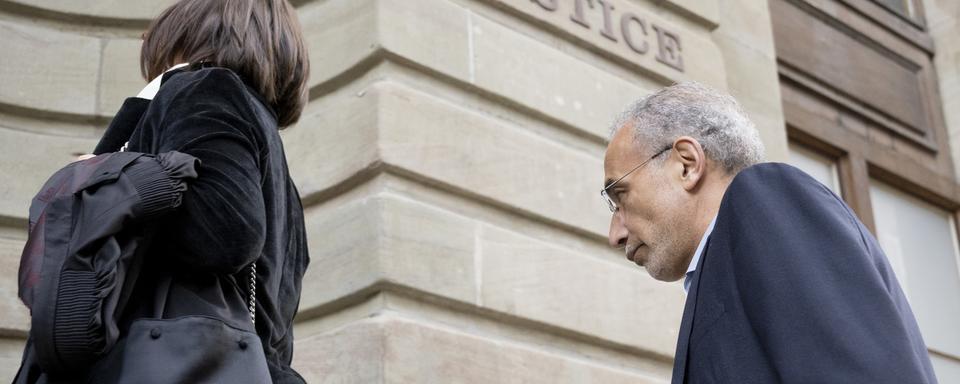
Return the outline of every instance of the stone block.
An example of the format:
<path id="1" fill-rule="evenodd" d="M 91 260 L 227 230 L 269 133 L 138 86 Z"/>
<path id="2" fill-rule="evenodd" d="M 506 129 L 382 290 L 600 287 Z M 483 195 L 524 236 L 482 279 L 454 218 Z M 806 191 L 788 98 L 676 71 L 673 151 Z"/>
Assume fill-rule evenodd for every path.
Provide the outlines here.
<path id="1" fill-rule="evenodd" d="M 0 180 L 15 180 L 15 182 L 0 183 L 0 216 L 12 217 L 26 219 L 30 203 L 33 197 L 53 173 L 73 160 L 75 153 L 87 153 L 95 147 L 97 140 L 88 138 L 76 138 L 38 134 L 6 128 L 0 122 L 0 165 Z"/>
<path id="2" fill-rule="evenodd" d="M 597 362 L 578 359 L 575 353 L 565 354 L 552 353 L 533 345 L 514 343 L 508 340 L 495 339 L 420 322 L 389 317 L 383 323 L 383 374 L 385 383 L 522 383 L 526 384 L 545 383 L 657 383 L 662 382 L 643 373 L 623 370 Z"/>
<path id="3" fill-rule="evenodd" d="M 298 310 L 302 312 L 349 295 L 377 282 L 382 276 L 379 264 L 380 259 L 381 223 L 380 216 L 381 202 L 375 198 L 370 197 L 348 202 L 334 201 L 319 207 L 308 208 L 305 212 L 305 224 L 311 261 L 302 282 L 302 292 Z"/>
<path id="4" fill-rule="evenodd" d="M 956 44 L 956 37 L 960 32 L 960 3 L 948 0 L 931 0 L 924 3 L 929 32 L 934 41 L 936 53 L 933 57 L 933 65 L 936 70 L 945 124 L 947 128 L 947 138 L 937 138 L 952 143 L 950 152 L 954 164 L 955 180 L 960 180 L 960 145 L 955 143 L 960 143 L 960 45 Z"/>
<path id="5" fill-rule="evenodd" d="M 12 2 L 49 11 L 66 14 L 112 19 L 127 20 L 150 20 L 157 16 L 163 10 L 174 3 L 174 0 L 110 0 L 88 1 L 58 0 L 9 0 Z"/>
<path id="6" fill-rule="evenodd" d="M 22 358 L 22 354 L 26 340 L 17 338 L 0 338 L 0 380 L 7 382 L 12 382 L 18 371 Z"/>
<path id="7" fill-rule="evenodd" d="M 475 264 L 473 257 L 476 239 L 476 224 L 471 220 L 448 211 L 435 208 L 423 203 L 387 194 L 381 200 L 382 204 L 379 246 L 380 266 L 383 279 L 464 302 L 474 302 L 476 295 Z"/>
<path id="8" fill-rule="evenodd" d="M 423 0 L 400 2 L 364 0 L 351 2 L 333 1 L 303 6 L 301 13 L 311 52 L 340 52 L 332 57 L 314 55 L 312 61 L 311 84 L 319 84 L 344 73 L 380 49 L 414 64 L 464 82 L 470 82 L 509 101 L 554 118 L 598 137 L 606 138 L 609 122 L 630 102 L 661 86 L 656 81 L 642 77 L 624 79 L 501 25 L 497 24 L 448 1 L 440 0 Z M 720 54 L 712 42 L 699 37 L 692 38 L 686 55 L 687 75 L 668 77 L 676 79 L 693 78 L 725 89 Z M 656 36 L 651 25 L 649 34 Z M 470 35 L 465 34 L 469 24 Z M 652 52 L 650 61 L 656 61 Z"/>
<path id="9" fill-rule="evenodd" d="M 668 3 L 675 7 L 681 9 L 701 19 L 703 24 L 707 27 L 712 29 L 719 23 L 721 8 L 717 0 L 702 1 L 704 0 L 668 0 L 664 3 Z"/>
<path id="10" fill-rule="evenodd" d="M 578 357 L 575 353 L 561 354 L 536 346 L 464 332 L 404 318 L 400 315 L 387 312 L 368 319 L 355 322 L 323 334 L 296 340 L 293 366 L 311 383 L 506 383 L 611 383 L 663 383 L 667 382 L 641 372 L 627 370 Z"/>
<path id="11" fill-rule="evenodd" d="M 350 317 L 356 320 L 378 312 L 396 314 L 413 321 L 427 322 L 435 326 L 466 333 L 487 339 L 492 339 L 520 346 L 530 346 L 544 353 L 565 356 L 574 355 L 579 360 L 633 372 L 642 372 L 665 382 L 669 380 L 672 370 L 672 360 L 665 357 L 659 357 L 631 348 L 624 347 L 622 343 L 611 343 L 592 336 L 576 334 L 555 325 L 546 326 L 540 322 L 520 318 L 487 308 L 465 310 L 460 306 L 446 304 L 442 302 L 420 298 L 403 292 L 387 291 L 359 305 L 351 307 L 343 312 L 353 312 Z M 346 324 L 341 322 L 328 322 L 326 318 L 346 317 L 338 313 L 318 320 L 304 323 L 307 332 L 323 327 L 328 330 L 333 326 Z M 379 304 L 382 309 L 374 312 L 374 304 Z"/>
<path id="12" fill-rule="evenodd" d="M 524 107 L 549 116 L 597 137 L 606 138 L 612 121 L 630 102 L 658 88 L 658 84 L 649 80 L 630 81 L 616 76 L 503 26 L 473 15 L 472 25 L 474 68 L 474 81 L 477 86 L 503 97 Z"/>
<path id="13" fill-rule="evenodd" d="M 738 40 L 719 35 L 716 42 L 723 50 L 723 58 L 726 64 L 727 73 L 728 91 L 741 105 L 758 129 L 766 150 L 766 160 L 771 161 L 783 161 L 787 159 L 787 141 L 776 59 L 760 50 L 744 44 Z"/>
<path id="14" fill-rule="evenodd" d="M 385 334 L 383 322 L 376 318 L 353 323 L 328 333 L 295 339 L 292 367 L 298 371 L 308 383 L 384 383 L 384 366 Z"/>
<path id="15" fill-rule="evenodd" d="M 14 22 L 8 19 L 0 21 L 0 51 L 0 59 L 0 103 L 33 109 L 53 112 L 91 115 L 95 112 L 97 84 L 100 63 L 101 41 L 95 38 Z"/>
<path id="16" fill-rule="evenodd" d="M 378 0 L 377 9 L 379 42 L 388 51 L 397 53 L 405 58 L 457 79 L 465 80 L 470 77 L 470 57 L 468 37 L 468 13 L 466 9 L 447 0 L 408 0 L 402 1 Z"/>
<path id="17" fill-rule="evenodd" d="M 302 113 L 300 121 L 294 126 L 281 131 L 280 135 L 284 142 L 289 169 L 302 197 L 306 197 L 330 188 L 369 166 L 379 158 L 377 126 L 378 122 L 377 101 L 373 95 L 363 91 L 352 93 L 345 90 L 308 103 Z"/>
<path id="18" fill-rule="evenodd" d="M 0 237 L 0 271 L 4 271 L 0 277 L 0 314 L 0 329 L 6 335 L 28 332 L 30 327 L 30 314 L 28 309 L 18 297 L 18 274 L 20 258 L 25 241 L 20 239 L 13 239 L 5 237 Z M 0 347 L 0 357 L 5 353 Z M 0 360 L 0 367 L 5 366 Z"/>
<path id="19" fill-rule="evenodd" d="M 546 23 L 571 35 L 574 39 L 638 66 L 653 75 L 673 82 L 691 78 L 724 89 L 723 70 L 717 68 L 720 53 L 707 32 L 716 25 L 717 5 L 712 1 L 669 1 L 670 6 L 705 21 L 707 25 L 676 22 L 679 16 L 673 11 L 665 11 L 652 6 L 641 5 L 631 1 L 617 0 L 586 1 L 582 0 L 559 1 L 543 0 L 497 0 L 500 5 L 514 10 L 541 23 Z"/>
<path id="20" fill-rule="evenodd" d="M 733 40 L 738 42 L 761 53 L 769 59 L 775 59 L 776 53 L 774 49 L 773 35 L 770 12 L 767 1 L 743 0 L 722 0 L 713 2 L 719 5 L 719 18 L 721 22 L 718 29 L 713 32 L 716 37 Z"/>
<path id="21" fill-rule="evenodd" d="M 517 126 L 512 126 L 395 83 L 380 83 L 371 89 L 379 99 L 382 158 L 385 163 L 403 168 L 448 185 L 453 189 L 482 196 L 511 206 L 518 211 L 526 212 L 602 235 L 606 234 L 609 212 L 597 194 L 602 182 L 602 165 L 600 159 L 553 142 Z"/>
<path id="22" fill-rule="evenodd" d="M 311 265 L 305 278 L 300 308 L 304 310 L 348 295 L 377 282 L 387 282 L 429 292 L 468 303 L 475 300 L 474 260 L 475 224 L 468 219 L 413 201 L 387 194 L 361 197 L 354 201 L 336 201 L 308 210 L 306 220 L 308 237 L 310 241 Z"/>
<path id="23" fill-rule="evenodd" d="M 301 22 L 306 46 L 310 55 L 311 69 L 308 84 L 315 86 L 341 74 L 355 66 L 380 48 L 377 32 L 376 0 L 331 0 L 309 2 L 298 9 L 298 16 Z"/>
<path id="24" fill-rule="evenodd" d="M 595 256 L 580 254 L 543 242 L 490 226 L 484 226 L 481 232 L 478 258 L 481 262 L 481 306 L 546 323 L 671 357 L 675 349 L 685 297 L 682 289 L 676 284 L 667 284 L 653 280 L 642 268 L 634 266 L 625 260 L 621 263 L 612 263 Z"/>
<path id="25" fill-rule="evenodd" d="M 140 59 L 141 41 L 132 39 L 109 39 L 104 41 L 102 72 L 100 79 L 97 114 L 103 116 L 113 116 L 119 109 L 126 98 L 135 96 L 146 86 L 147 82 L 141 75 L 140 68 Z"/>
<path id="26" fill-rule="evenodd" d="M 469 62 L 467 30 L 467 13 L 465 9 L 445 0 L 416 0 L 402 1 L 360 0 L 334 0 L 304 4 L 299 11 L 311 58 L 310 85 L 320 84 L 349 70 L 379 50 L 390 52 L 423 66 L 465 82 L 469 77 Z"/>

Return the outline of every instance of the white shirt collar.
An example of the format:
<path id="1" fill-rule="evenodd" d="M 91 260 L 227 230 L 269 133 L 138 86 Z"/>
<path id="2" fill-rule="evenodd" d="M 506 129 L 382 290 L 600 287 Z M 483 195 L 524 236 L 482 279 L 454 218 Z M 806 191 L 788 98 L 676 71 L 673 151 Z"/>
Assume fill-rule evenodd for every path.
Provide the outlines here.
<path id="1" fill-rule="evenodd" d="M 692 276 L 697 267 L 703 251 L 706 245 L 707 241 L 713 230 L 716 222 L 717 216 L 715 215 L 711 221 L 707 229 L 706 229 L 692 258 L 684 278 L 683 285 L 684 291 L 688 294 L 692 281 Z"/>
<path id="2" fill-rule="evenodd" d="M 155 78 L 143 88 L 137 96 L 139 98 L 150 100 L 154 97 L 159 90 L 162 81 L 163 73 Z M 171 67 L 163 72 L 165 73 L 178 68 L 188 65 L 190 63 L 181 63 Z"/>

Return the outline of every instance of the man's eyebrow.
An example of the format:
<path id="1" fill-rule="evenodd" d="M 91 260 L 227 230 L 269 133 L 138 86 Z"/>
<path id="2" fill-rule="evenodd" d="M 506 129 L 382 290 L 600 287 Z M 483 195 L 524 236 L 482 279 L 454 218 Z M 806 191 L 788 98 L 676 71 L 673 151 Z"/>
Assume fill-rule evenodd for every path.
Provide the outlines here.
<path id="1" fill-rule="evenodd" d="M 615 179 L 611 178 L 607 178 L 603 183 L 602 188 L 605 188 L 613 182 L 614 182 Z"/>

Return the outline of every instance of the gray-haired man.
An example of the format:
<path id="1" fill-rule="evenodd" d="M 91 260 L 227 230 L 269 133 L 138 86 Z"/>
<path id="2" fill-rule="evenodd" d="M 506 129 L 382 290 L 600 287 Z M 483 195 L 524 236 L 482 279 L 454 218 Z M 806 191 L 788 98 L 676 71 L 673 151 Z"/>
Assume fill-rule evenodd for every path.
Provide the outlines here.
<path id="1" fill-rule="evenodd" d="M 612 212 L 609 236 L 610 245 L 624 250 L 628 259 L 644 267 L 657 280 L 674 281 L 682 278 L 688 294 L 680 330 L 673 375 L 673 383 L 792 383 L 936 383 L 924 343 L 911 311 L 887 261 L 875 239 L 836 195 L 801 171 L 787 165 L 761 162 L 763 148 L 755 128 L 732 97 L 695 83 L 683 83 L 663 89 L 634 103 L 615 123 L 605 159 L 605 179 L 602 194 Z"/>

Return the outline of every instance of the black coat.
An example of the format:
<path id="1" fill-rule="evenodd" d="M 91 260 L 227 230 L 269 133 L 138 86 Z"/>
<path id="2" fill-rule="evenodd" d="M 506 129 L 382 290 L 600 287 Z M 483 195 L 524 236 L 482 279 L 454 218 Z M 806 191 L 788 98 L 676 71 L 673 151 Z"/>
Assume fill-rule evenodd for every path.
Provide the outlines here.
<path id="1" fill-rule="evenodd" d="M 745 169 L 734 179 L 723 197 L 717 220 L 695 272 L 682 319 L 672 383 L 933 383 L 937 382 L 920 331 L 904 295 L 878 243 L 844 203 L 827 188 L 799 170 L 785 164 L 767 163 Z"/>
<path id="2" fill-rule="evenodd" d="M 190 183 L 178 209 L 157 220 L 153 242 L 145 253 L 141 273 L 119 323 L 121 338 L 111 352 L 92 367 L 92 382 L 209 382 L 205 374 L 222 368 L 204 365 L 204 354 L 250 354 L 262 345 L 270 375 L 274 383 L 303 383 L 303 379 L 290 367 L 293 350 L 293 318 L 299 303 L 302 276 L 309 262 L 301 202 L 288 170 L 275 114 L 259 96 L 232 71 L 219 68 L 168 71 L 154 100 L 127 99 L 96 149 L 95 153 L 116 151 L 129 137 L 128 151 L 145 153 L 182 152 L 200 159 L 199 177 Z M 247 307 L 248 278 L 245 267 L 256 261 L 256 333 L 261 341 L 257 344 Z M 238 382 L 262 383 L 266 378 L 246 377 Z M 198 362 L 193 366 L 174 365 L 167 360 Z M 222 361 L 249 364 L 242 357 Z"/>

